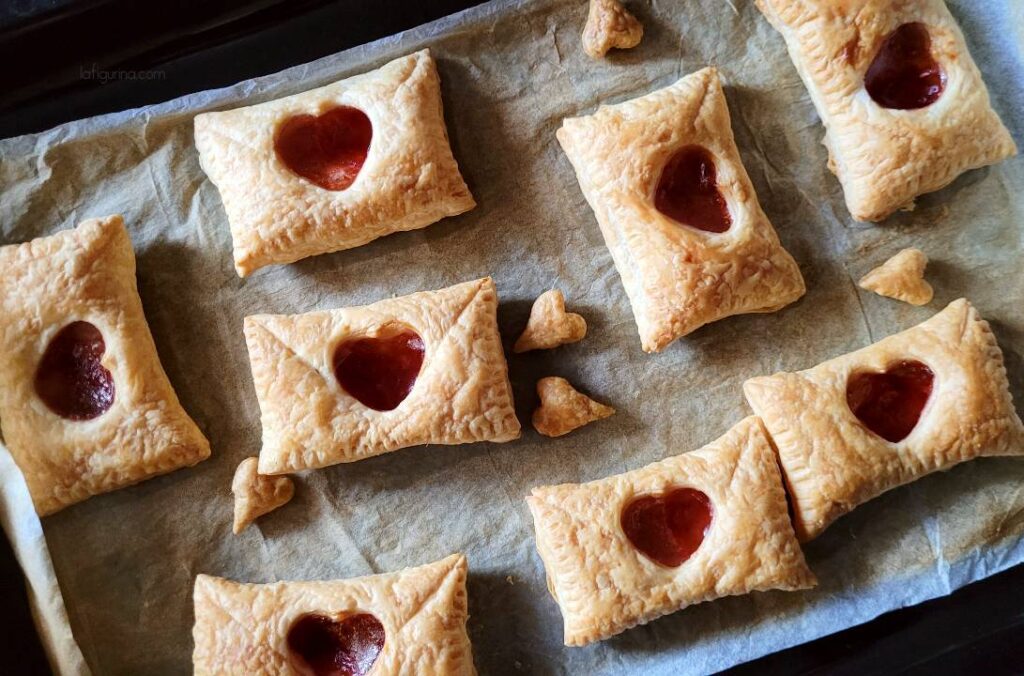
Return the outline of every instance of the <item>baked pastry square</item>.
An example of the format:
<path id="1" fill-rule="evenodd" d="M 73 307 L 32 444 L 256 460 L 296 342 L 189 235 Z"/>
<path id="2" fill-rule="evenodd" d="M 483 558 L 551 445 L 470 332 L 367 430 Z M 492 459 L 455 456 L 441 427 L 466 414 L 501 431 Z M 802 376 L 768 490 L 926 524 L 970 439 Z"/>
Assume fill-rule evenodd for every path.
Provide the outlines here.
<path id="1" fill-rule="evenodd" d="M 199 574 L 194 585 L 194 674 L 217 675 L 275 676 L 286 673 L 317 674 L 417 674 L 447 676 L 475 674 L 467 628 L 466 558 L 459 553 L 433 563 L 392 573 L 345 580 L 246 584 Z"/>
<path id="2" fill-rule="evenodd" d="M 493 280 L 485 278 L 434 291 L 417 293 L 364 306 L 288 316 L 258 315 L 245 318 L 245 332 L 256 391 L 262 413 L 263 443 L 259 461 L 259 474 L 279 474 L 353 461 L 418 444 L 455 444 L 484 441 L 503 442 L 518 438 L 520 433 L 496 319 L 497 295 Z"/>
<path id="3" fill-rule="evenodd" d="M 590 116 L 566 119 L 556 135 L 575 169 L 581 189 L 594 212 L 630 300 L 644 351 L 654 352 L 707 323 L 735 314 L 775 311 L 801 297 L 806 290 L 798 266 L 783 247 L 757 199 L 734 142 L 727 104 L 716 69 L 707 67 L 651 94 L 613 106 L 603 106 Z"/>
<path id="4" fill-rule="evenodd" d="M 881 493 L 978 456 L 1024 455 L 1024 427 L 1014 408 L 1001 353 L 989 325 L 966 300 L 959 299 L 922 324 L 857 351 L 825 362 L 806 371 L 754 378 L 743 384 L 746 397 L 756 414 L 761 417 L 774 442 L 791 499 L 795 529 L 803 542 L 815 538 L 839 517 Z"/>
<path id="5" fill-rule="evenodd" d="M 243 277 L 266 265 L 292 262 L 309 256 L 356 247 L 393 232 L 418 229 L 476 206 L 451 152 L 443 115 L 439 76 L 428 50 L 423 50 L 395 60 L 374 71 L 292 96 L 234 110 L 199 114 L 195 119 L 195 140 L 203 169 L 220 191 L 232 233 L 236 271 Z"/>
<path id="6" fill-rule="evenodd" d="M 896 3 L 884 0 L 757 0 L 756 5 L 784 38 L 793 61 L 827 130 L 823 142 L 829 152 L 829 167 L 841 182 L 848 208 L 855 220 L 879 221 L 897 210 L 913 208 L 915 197 L 944 187 L 965 171 L 996 163 L 1017 153 L 1015 143 L 990 104 L 988 92 L 958 26 L 942 0 L 907 0 Z"/>
<path id="7" fill-rule="evenodd" d="M 810 588 L 816 584 L 789 522 L 786 499 L 773 451 L 757 417 L 748 417 L 706 447 L 617 476 L 584 484 L 568 484 L 535 488 L 527 499 L 535 521 L 537 547 L 547 572 L 548 586 L 563 614 L 565 645 L 577 646 L 600 640 L 684 607 L 722 597 L 772 589 L 793 590 Z"/>
<path id="8" fill-rule="evenodd" d="M 136 287 L 135 258 L 130 239 L 120 215 L 83 221 L 77 228 L 17 245 L 0 246 L 0 362 L 0 424 L 5 442 L 24 476 L 37 511 L 42 517 L 99 493 L 109 492 L 206 459 L 211 452 L 207 440 L 183 410 L 161 366 Z"/>

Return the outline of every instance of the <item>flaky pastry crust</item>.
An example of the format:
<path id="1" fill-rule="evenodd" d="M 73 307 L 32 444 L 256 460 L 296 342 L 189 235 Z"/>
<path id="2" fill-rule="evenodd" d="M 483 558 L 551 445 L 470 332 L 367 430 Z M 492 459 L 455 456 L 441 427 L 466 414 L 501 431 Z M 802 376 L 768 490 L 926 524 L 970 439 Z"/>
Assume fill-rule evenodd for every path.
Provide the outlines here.
<path id="1" fill-rule="evenodd" d="M 928 261 L 927 256 L 920 250 L 912 248 L 902 250 L 880 266 L 867 273 L 859 282 L 859 287 L 877 294 L 919 306 L 928 304 L 933 298 L 933 288 L 923 277 Z"/>
<path id="2" fill-rule="evenodd" d="M 406 447 L 423 444 L 457 444 L 483 441 L 504 442 L 520 437 L 496 316 L 497 293 L 492 279 L 484 278 L 435 291 L 421 292 L 364 306 L 294 315 L 256 315 L 245 318 L 245 332 L 254 382 L 262 414 L 263 444 L 258 465 L 260 474 L 280 474 L 357 460 Z M 343 389 L 333 373 L 332 357 L 336 344 L 349 337 L 372 337 L 395 324 L 413 329 L 425 343 L 425 359 L 409 396 L 393 411 L 376 411 L 365 406 Z"/>
<path id="3" fill-rule="evenodd" d="M 550 437 L 559 437 L 590 423 L 611 416 L 616 409 L 596 401 L 576 390 L 566 379 L 558 377 L 545 377 L 538 381 L 536 388 L 541 404 L 533 413 L 532 424 L 540 434 Z"/>
<path id="4" fill-rule="evenodd" d="M 258 518 L 288 503 L 294 495 L 294 484 L 290 478 L 283 476 L 274 477 L 259 475 L 258 470 L 258 459 L 253 456 L 242 461 L 236 469 L 232 483 L 234 502 L 233 533 L 237 535 Z"/>
<path id="5" fill-rule="evenodd" d="M 859 221 L 879 221 L 897 210 L 912 208 L 917 196 L 940 189 L 965 171 L 995 163 L 1017 153 L 1012 137 L 990 105 L 989 94 L 957 24 L 942 0 L 755 0 L 758 7 L 785 39 L 792 60 L 811 96 L 826 130 L 823 142 L 829 153 L 829 167 L 843 186 L 848 210 Z M 868 95 L 863 79 L 883 40 L 901 24 L 923 22 L 930 33 L 933 55 L 946 74 L 945 90 L 936 102 L 918 110 L 898 110 L 881 107 Z"/>
<path id="6" fill-rule="evenodd" d="M 587 326 L 585 319 L 579 314 L 566 312 L 564 295 L 560 290 L 552 289 L 540 294 L 533 304 L 526 328 L 515 343 L 513 351 L 517 353 L 540 349 L 551 349 L 566 344 L 582 340 L 586 336 Z"/>
<path id="7" fill-rule="evenodd" d="M 611 49 L 629 49 L 639 44 L 643 35 L 643 25 L 617 0 L 590 0 L 587 19 L 582 38 L 584 49 L 588 55 L 594 58 L 601 58 Z"/>
<path id="8" fill-rule="evenodd" d="M 250 584 L 238 583 L 207 575 L 198 575 L 194 589 L 195 622 L 193 663 L 196 676 L 218 675 L 273 676 L 301 673 L 288 649 L 287 634 L 294 621 L 307 613 L 317 613 L 340 619 L 347 615 L 370 613 L 385 627 L 385 643 L 370 672 L 374 676 L 406 674 L 447 676 L 476 674 L 465 624 L 468 616 L 466 584 L 467 568 L 465 556 L 456 554 L 434 563 L 393 573 L 344 580 Z"/>
<path id="9" fill-rule="evenodd" d="M 630 300 L 644 351 L 655 352 L 703 325 L 735 314 L 775 311 L 803 296 L 806 287 L 794 259 L 785 251 L 758 201 L 735 144 L 727 104 L 716 69 L 707 67 L 651 94 L 613 106 L 603 106 L 591 116 L 565 119 L 556 136 L 574 167 L 581 189 L 594 212 Z M 664 165 L 679 148 L 693 144 L 703 146 L 715 157 L 719 190 L 726 201 L 733 222 L 729 230 L 720 234 L 704 232 L 679 224 L 655 209 L 653 197 Z"/>
<path id="10" fill-rule="evenodd" d="M 292 262 L 309 256 L 356 247 L 393 232 L 418 229 L 476 206 L 450 149 L 442 108 L 440 82 L 435 63 L 426 49 L 392 61 L 378 69 L 307 92 L 235 110 L 199 114 L 195 119 L 195 140 L 203 169 L 220 192 L 232 231 L 236 271 L 243 277 L 266 265 Z M 303 114 L 317 115 L 342 104 L 359 109 L 370 118 L 374 132 L 368 156 L 353 185 L 342 191 L 325 190 L 291 171 L 277 156 L 274 146 L 276 130 L 290 117 Z"/>
<path id="11" fill-rule="evenodd" d="M 1014 408 L 1001 352 L 989 325 L 967 301 L 961 298 L 922 324 L 857 351 L 825 362 L 806 371 L 754 378 L 744 383 L 745 396 L 757 415 L 761 417 L 774 442 L 792 502 L 795 529 L 803 542 L 814 538 L 844 513 L 888 490 L 980 456 L 1024 455 L 1024 427 Z M 864 427 L 847 405 L 847 381 L 856 372 L 879 372 L 903 360 L 919 360 L 934 372 L 933 391 L 913 431 L 901 442 L 891 443 Z"/>
<path id="12" fill-rule="evenodd" d="M 537 547 L 548 574 L 548 587 L 563 613 L 565 645 L 577 646 L 597 641 L 688 606 L 726 596 L 773 589 L 795 590 L 813 587 L 817 581 L 807 566 L 789 520 L 780 474 L 768 440 L 757 418 L 747 417 L 719 439 L 701 449 L 655 463 L 644 468 L 594 482 L 535 488 L 527 499 L 535 521 Z M 707 493 L 713 507 L 713 519 L 702 544 L 687 561 L 675 568 L 660 566 L 635 549 L 621 528 L 621 510 L 635 495 L 660 493 L 675 487 L 691 487 Z"/>
<path id="13" fill-rule="evenodd" d="M 0 425 L 8 448 L 23 473 L 38 514 L 48 515 L 91 496 L 129 486 L 148 478 L 200 462 L 210 455 L 209 443 L 181 406 L 161 365 L 143 310 L 136 286 L 135 255 L 121 215 L 83 221 L 77 228 L 22 244 L 0 247 L 0 355 Z M 37 395 L 34 382 L 39 363 L 53 336 L 74 321 L 87 321 L 100 329 L 107 348 L 100 363 L 112 374 L 115 390 L 113 406 L 92 420 L 68 420 L 54 413 Z"/>

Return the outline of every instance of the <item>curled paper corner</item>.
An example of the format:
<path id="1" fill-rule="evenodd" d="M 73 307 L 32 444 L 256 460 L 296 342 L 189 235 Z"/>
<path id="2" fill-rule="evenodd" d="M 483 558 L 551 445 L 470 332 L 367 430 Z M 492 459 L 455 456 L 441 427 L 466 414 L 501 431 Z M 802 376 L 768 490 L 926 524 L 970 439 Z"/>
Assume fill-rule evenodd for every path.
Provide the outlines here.
<path id="1" fill-rule="evenodd" d="M 38 634 L 53 671 L 61 676 L 89 676 L 91 672 L 71 631 L 66 609 L 47 546 L 40 519 L 37 515 L 22 474 L 5 446 L 0 443 L 0 524 L 6 534 L 25 577 L 29 601 Z"/>

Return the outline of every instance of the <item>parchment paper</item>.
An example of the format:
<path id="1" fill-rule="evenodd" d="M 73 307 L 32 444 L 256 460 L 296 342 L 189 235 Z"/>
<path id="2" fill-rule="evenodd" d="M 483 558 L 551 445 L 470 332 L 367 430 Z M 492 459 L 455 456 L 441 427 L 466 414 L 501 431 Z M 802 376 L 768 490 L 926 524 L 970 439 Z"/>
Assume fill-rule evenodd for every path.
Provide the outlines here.
<path id="1" fill-rule="evenodd" d="M 778 36 L 748 1 L 666 0 L 630 3 L 647 27 L 640 47 L 595 63 L 579 47 L 586 3 L 540 0 L 526 3 L 495 2 L 422 28 L 263 78 L 147 108 L 83 121 L 0 143 L 2 242 L 18 242 L 72 226 L 86 217 L 123 212 L 137 252 L 140 290 L 159 353 L 181 400 L 212 441 L 214 456 L 199 466 L 80 504 L 44 520 L 44 529 L 75 636 L 94 674 L 187 673 L 190 669 L 193 578 L 200 572 L 253 581 L 349 577 L 398 569 L 464 550 L 470 560 L 470 632 L 481 673 L 696 673 L 716 670 L 866 621 L 886 611 L 943 594 L 1024 560 L 1024 461 L 983 459 L 891 492 L 842 519 L 805 550 L 822 585 L 808 593 L 761 593 L 699 605 L 588 648 L 561 646 L 561 617 L 547 593 L 524 497 L 534 485 L 596 479 L 700 447 L 747 414 L 740 383 L 751 375 L 804 368 L 920 322 L 957 297 L 967 296 L 993 324 L 1006 357 L 1016 399 L 1024 402 L 1024 277 L 1021 273 L 1024 159 L 972 173 L 877 227 L 852 223 L 820 142 L 823 130 Z M 388 296 L 441 287 L 487 274 L 495 276 L 502 302 L 499 317 L 507 347 L 516 338 L 538 293 L 558 286 L 591 326 L 584 343 L 509 358 L 524 435 L 518 443 L 416 448 L 300 476 L 296 500 L 237 537 L 231 536 L 231 474 L 240 460 L 259 451 L 259 418 L 242 332 L 242 317 L 257 312 L 289 313 L 366 303 Z M 776 314 L 736 317 L 708 326 L 656 356 L 642 354 L 626 297 L 592 215 L 553 134 L 563 118 L 649 92 L 709 63 L 721 67 L 740 151 L 766 211 L 805 274 L 809 291 L 802 301 Z M 426 45 L 439 61 L 452 148 L 480 205 L 469 214 L 352 250 L 262 271 L 242 282 L 232 270 L 228 229 L 218 194 L 200 170 L 192 139 L 193 114 L 291 94 L 372 68 Z M 1024 147 L 1024 20 L 1019 3 L 951 2 L 992 93 L 995 107 Z M 535 380 L 559 374 L 618 409 L 618 415 L 557 440 L 542 439 L 528 428 Z M 853 280 L 904 246 L 920 246 L 932 259 L 927 278 L 936 286 L 936 301 L 921 309 L 858 291 Z"/>

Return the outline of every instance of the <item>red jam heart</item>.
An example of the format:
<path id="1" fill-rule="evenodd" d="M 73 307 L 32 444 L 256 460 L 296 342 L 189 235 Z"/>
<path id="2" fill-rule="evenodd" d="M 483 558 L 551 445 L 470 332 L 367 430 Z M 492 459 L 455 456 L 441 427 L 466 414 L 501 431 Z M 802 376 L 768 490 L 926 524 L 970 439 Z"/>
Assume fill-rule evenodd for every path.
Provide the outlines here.
<path id="1" fill-rule="evenodd" d="M 367 612 L 346 617 L 340 621 L 320 614 L 310 614 L 300 617 L 291 627 L 287 636 L 287 644 L 292 654 L 297 657 L 309 673 L 315 676 L 364 676 L 370 672 L 385 643 L 385 629 L 378 619 Z"/>
<path id="2" fill-rule="evenodd" d="M 730 228 L 732 221 L 726 202 L 717 187 L 717 176 L 714 159 L 706 149 L 700 146 L 692 145 L 681 148 L 669 159 L 662 172 L 655 194 L 655 206 L 658 211 L 680 223 L 708 232 L 719 233 L 725 232 Z"/>
<path id="3" fill-rule="evenodd" d="M 916 425 L 933 390 L 934 375 L 931 369 L 920 361 L 900 361 L 882 373 L 856 373 L 847 382 L 847 403 L 854 414 L 869 430 L 891 442 L 899 442 L 908 436 Z"/>
<path id="4" fill-rule="evenodd" d="M 865 86 L 872 99 L 881 106 L 892 109 L 907 110 L 924 108 L 938 100 L 944 90 L 946 79 L 945 73 L 931 53 L 931 41 L 926 25 L 914 22 L 902 25 L 886 37 L 865 75 Z"/>
<path id="5" fill-rule="evenodd" d="M 365 113 L 352 107 L 340 106 L 327 111 L 319 116 L 301 115 L 289 118 L 280 128 L 275 139 L 275 149 L 282 162 L 294 172 L 326 190 L 338 191 L 346 189 L 354 182 L 366 159 L 372 136 L 372 123 Z"/>
<path id="6" fill-rule="evenodd" d="M 691 557 L 701 545 L 710 526 L 712 518 L 712 506 L 707 494 L 692 488 L 676 488 L 665 494 L 656 496 L 651 495 L 635 498 L 624 509 L 621 516 L 622 528 L 633 546 L 649 558 L 665 566 L 677 567 Z"/>
<path id="7" fill-rule="evenodd" d="M 419 374 L 425 356 L 425 347 L 422 338 L 412 330 L 404 329 L 389 335 L 371 338 L 362 338 L 344 341 L 335 349 L 333 361 L 335 375 L 340 384 L 347 392 L 369 408 L 380 411 L 394 410 L 409 395 Z"/>
<path id="8" fill-rule="evenodd" d="M 100 362 L 105 352 L 105 342 L 99 329 L 89 322 L 75 321 L 62 328 L 51 340 L 42 357 L 35 375 L 34 386 L 39 397 L 56 414 L 66 419 L 80 421 L 94 419 L 108 410 L 114 404 L 115 388 L 112 375 Z"/>

